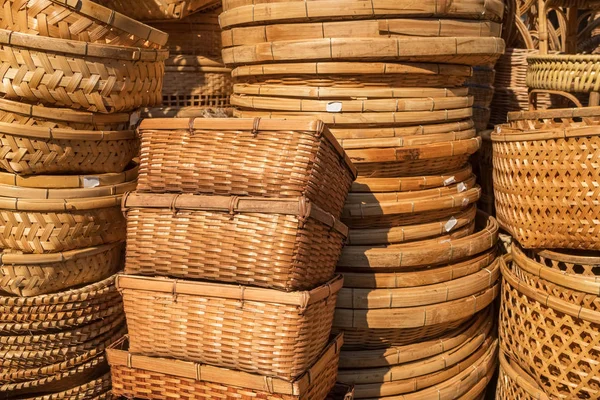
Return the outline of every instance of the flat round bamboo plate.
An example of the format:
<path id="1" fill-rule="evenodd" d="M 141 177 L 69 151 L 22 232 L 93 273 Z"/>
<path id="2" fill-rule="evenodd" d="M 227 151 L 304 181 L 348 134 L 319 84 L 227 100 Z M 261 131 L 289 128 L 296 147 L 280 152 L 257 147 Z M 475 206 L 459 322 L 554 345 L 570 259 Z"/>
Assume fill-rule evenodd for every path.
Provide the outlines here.
<path id="1" fill-rule="evenodd" d="M 332 39 L 300 40 L 276 42 L 269 42 L 255 45 L 239 46 L 223 50 L 223 60 L 226 65 L 253 64 L 265 62 L 318 61 L 354 60 L 356 61 L 385 60 L 420 62 L 436 62 L 454 64 L 473 65 L 493 64 L 504 51 L 504 41 L 499 38 L 417 38 L 413 39 L 395 38 L 363 38 L 356 39 L 350 38 Z"/>
<path id="2" fill-rule="evenodd" d="M 421 134 L 409 136 L 375 138 L 353 139 L 338 139 L 338 141 L 346 151 L 361 149 L 368 149 L 379 148 L 383 149 L 390 148 L 399 148 L 411 146 L 424 146 L 435 143 L 466 140 L 477 136 L 476 129 L 465 129 L 467 130 L 435 134 Z"/>
<path id="3" fill-rule="evenodd" d="M 435 267 L 418 269 L 405 272 L 386 273 L 350 272 L 343 272 L 345 287 L 352 288 L 405 288 L 431 285 L 446 282 L 473 274 L 490 265 L 496 256 L 496 248 L 492 248 L 480 254 L 461 262 Z"/>
<path id="4" fill-rule="evenodd" d="M 406 36 L 415 37 L 499 37 L 501 33 L 501 24 L 488 21 L 474 21 L 455 19 L 407 19 L 376 19 L 309 23 L 281 24 L 235 28 L 221 31 L 222 44 L 223 48 L 269 42 L 277 42 L 287 40 L 297 40 L 320 39 L 333 37 L 342 38 L 363 37 L 361 38 L 400 37 Z"/>
<path id="5" fill-rule="evenodd" d="M 496 400 L 550 400 L 550 398 L 530 376 L 524 371 L 513 361 L 505 355 L 504 351 L 499 351 L 499 373 L 496 392 Z"/>
<path id="6" fill-rule="evenodd" d="M 394 138 L 407 136 L 428 135 L 468 131 L 474 128 L 473 120 L 468 119 L 455 122 L 419 125 L 417 121 L 417 125 L 402 127 L 387 127 L 371 128 L 367 127 L 353 128 L 332 128 L 330 129 L 338 141 L 353 139 L 366 139 L 389 138 Z"/>
<path id="7" fill-rule="evenodd" d="M 470 1 L 466 0 L 456 1 L 450 4 L 437 0 L 423 2 L 407 7 L 392 0 L 383 1 L 363 0 L 359 1 L 345 0 L 322 0 L 309 2 L 297 0 L 286 1 L 254 0 L 230 0 L 223 5 L 224 11 L 219 18 L 220 24 L 223 29 L 231 26 L 247 25 L 261 23 L 274 23 L 278 21 L 300 22 L 304 21 L 373 18 L 377 16 L 414 17 L 451 17 L 494 20 L 501 21 L 504 13 L 504 4 L 498 0 L 487 1 L 481 0 Z"/>

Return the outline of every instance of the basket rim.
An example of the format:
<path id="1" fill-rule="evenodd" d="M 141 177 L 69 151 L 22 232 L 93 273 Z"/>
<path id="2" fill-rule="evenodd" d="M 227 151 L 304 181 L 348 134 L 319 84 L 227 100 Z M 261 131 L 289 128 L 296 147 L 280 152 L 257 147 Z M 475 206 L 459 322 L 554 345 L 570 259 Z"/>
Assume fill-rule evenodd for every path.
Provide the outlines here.
<path id="1" fill-rule="evenodd" d="M 36 265 L 63 262 L 80 259 L 84 257 L 88 257 L 110 250 L 115 247 L 122 245 L 122 242 L 116 242 L 98 246 L 90 247 L 83 249 L 79 249 L 56 253 L 32 254 L 10 254 L 0 253 L 0 264 L 4 265 L 9 264 Z M 57 293 L 39 296 L 33 296 L 28 298 L 32 298 L 47 296 L 52 296 L 58 294 L 66 294 L 66 292 Z M 87 285 L 83 289 L 87 288 L 89 292 L 89 288 Z M 100 285 L 100 287 L 105 286 L 105 283 Z M 107 280 L 104 280 L 97 283 L 105 282 Z M 1 300 L 0 304 L 4 304 Z M 110 277 L 106 279 L 111 279 Z"/>
<path id="2" fill-rule="evenodd" d="M 73 201 L 88 199 L 97 199 L 99 208 L 105 203 L 102 198 L 108 196 L 121 195 L 135 189 L 137 182 L 137 177 L 136 180 L 120 183 L 102 186 L 83 188 L 32 188 L 15 185 L 0 184 L 0 207 L 5 204 L 7 198 L 17 198 L 15 210 L 21 210 L 20 205 L 23 201 L 38 199 L 46 200 L 53 204 L 59 200 L 64 200 L 74 206 Z M 50 209 L 56 209 L 55 205 L 49 204 Z M 40 211 L 40 208 L 35 209 Z"/>
<path id="3" fill-rule="evenodd" d="M 124 140 L 137 138 L 135 130 L 108 131 L 100 130 L 83 130 L 60 128 L 53 128 L 41 126 L 34 126 L 18 124 L 14 123 L 0 122 L 0 133 L 10 135 L 42 139 L 57 140 L 79 140 L 102 141 Z"/>
<path id="4" fill-rule="evenodd" d="M 156 193 L 131 192 L 123 195 L 122 206 L 125 213 L 130 209 L 168 209 L 176 212 L 180 210 L 191 211 L 207 211 L 228 212 L 233 215 L 237 213 L 266 213 L 297 216 L 301 223 L 309 218 L 313 218 L 346 237 L 349 230 L 345 224 L 331 214 L 309 201 L 306 197 L 286 198 L 271 198 L 235 196 L 203 195 L 196 194 Z"/>
<path id="5" fill-rule="evenodd" d="M 60 4 L 73 11 L 86 17 L 97 20 L 148 41 L 163 46 L 167 43 L 168 38 L 168 34 L 157 29 L 102 5 L 88 0 L 50 0 L 51 2 Z"/>
<path id="6" fill-rule="evenodd" d="M 104 58 L 108 58 L 129 61 L 139 61 L 154 62 L 163 61 L 168 58 L 169 50 L 161 49 L 145 49 L 112 45 L 91 43 L 48 37 L 39 36 L 2 29 L 0 29 L 0 45 L 14 47 L 46 53 L 54 53 L 81 57 Z"/>
<path id="7" fill-rule="evenodd" d="M 98 197 L 59 199 L 22 198 L 10 197 L 0 197 L 0 209 L 15 211 L 38 211 L 42 212 L 61 211 L 68 212 L 86 210 L 96 210 L 100 208 L 107 208 L 121 205 L 123 194 L 110 195 Z M 27 191 L 32 189 L 30 189 L 16 187 L 15 191 Z M 123 184 L 125 187 L 135 185 L 135 182 Z M 87 189 L 72 189 L 75 190 L 89 190 Z M 54 189 L 48 189 L 49 191 Z"/>
<path id="8" fill-rule="evenodd" d="M 600 264 L 600 256 L 591 256 L 578 254 L 574 253 L 578 250 L 572 250 L 575 252 L 572 254 L 567 253 L 568 249 L 561 249 L 557 250 L 551 249 L 544 249 L 540 250 L 534 250 L 538 255 L 544 258 L 551 259 L 557 261 L 570 262 L 582 264 Z"/>
<path id="9" fill-rule="evenodd" d="M 309 291 L 283 292 L 279 290 L 219 283 L 196 281 L 189 281 L 157 277 L 149 277 L 132 275 L 118 274 L 114 283 L 119 291 L 128 290 L 185 295 L 201 296 L 246 301 L 250 301 L 290 305 L 294 305 L 304 308 L 325 299 L 337 294 L 342 287 L 343 279 L 341 275 L 337 275 L 328 282 Z"/>
<path id="10" fill-rule="evenodd" d="M 78 398 L 80 398 L 79 393 L 88 391 L 90 387 L 99 386 L 106 387 L 106 391 L 99 394 L 99 396 L 94 398 L 94 400 L 109 400 L 113 398 L 110 388 L 110 371 L 96 379 L 79 386 L 71 388 L 62 392 L 57 392 L 45 395 L 38 395 L 35 397 L 22 397 L 22 400 L 51 400 L 72 399 L 74 395 Z"/>
<path id="11" fill-rule="evenodd" d="M 499 361 L 500 369 L 522 389 L 527 393 L 537 400 L 550 400 L 550 397 L 542 390 L 533 386 L 531 383 L 521 377 L 521 376 L 511 365 L 503 350 L 499 350 Z"/>
<path id="12" fill-rule="evenodd" d="M 463 181 L 472 175 L 472 167 L 469 162 L 461 169 L 439 175 L 432 175 L 412 177 L 390 178 L 374 178 L 359 176 L 353 183 L 350 190 L 351 193 L 389 192 L 400 192 L 416 190 L 421 190 L 430 188 L 447 186 L 457 182 Z M 375 188 L 370 185 L 377 185 Z"/>
<path id="13" fill-rule="evenodd" d="M 343 344 L 343 332 L 332 338 L 317 358 L 316 362 L 304 373 L 293 381 L 275 377 L 267 377 L 236 370 L 188 361 L 147 356 L 131 353 L 127 350 L 128 334 L 108 347 L 106 351 L 109 366 L 121 366 L 129 368 L 138 369 L 207 382 L 235 386 L 274 394 L 300 396 L 313 386 L 312 378 L 328 368 L 332 360 L 339 356 L 340 350 Z"/>
<path id="14" fill-rule="evenodd" d="M 492 142 L 514 142 L 533 141 L 556 140 L 562 139 L 567 140 L 572 138 L 587 137 L 593 137 L 600 136 L 598 125 L 587 125 L 568 127 L 557 127 L 555 128 L 549 127 L 542 129 L 522 130 L 517 128 L 513 128 L 508 125 L 497 125 L 495 131 L 491 135 Z"/>
<path id="15" fill-rule="evenodd" d="M 528 65 L 529 64 L 540 62 L 566 63 L 571 62 L 591 62 L 596 63 L 600 62 L 600 55 L 594 54 L 539 54 L 535 55 L 529 56 L 527 58 Z M 560 69 L 560 65 L 559 67 L 556 69 Z"/>
<path id="16" fill-rule="evenodd" d="M 517 111 L 508 113 L 507 118 L 509 122 L 521 120 L 531 120 L 547 118 L 567 118 L 590 117 L 600 116 L 600 106 L 593 106 L 595 107 L 571 108 L 553 109 L 530 111 Z"/>
<path id="17" fill-rule="evenodd" d="M 339 155 L 344 159 L 346 167 L 356 179 L 357 171 L 341 146 L 323 121 L 314 118 L 306 117 L 299 121 L 295 120 L 262 118 L 261 117 L 249 118 L 200 118 L 192 117 L 188 118 L 144 118 L 137 129 L 143 136 L 144 130 L 165 130 L 169 131 L 180 130 L 187 130 L 192 135 L 199 134 L 195 131 L 216 130 L 231 130 L 248 132 L 273 131 L 296 131 L 309 132 L 317 136 L 323 135 L 334 148 Z"/>

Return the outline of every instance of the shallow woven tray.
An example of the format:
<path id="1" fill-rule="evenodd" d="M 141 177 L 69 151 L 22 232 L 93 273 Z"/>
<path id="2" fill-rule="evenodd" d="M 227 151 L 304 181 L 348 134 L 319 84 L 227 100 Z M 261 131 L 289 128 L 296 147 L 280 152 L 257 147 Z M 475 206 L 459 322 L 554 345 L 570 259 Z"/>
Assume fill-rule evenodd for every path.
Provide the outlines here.
<path id="1" fill-rule="evenodd" d="M 327 342 L 330 333 L 337 294 L 342 285 L 342 279 L 339 275 L 324 285 L 307 292 L 282 292 L 277 290 L 220 284 L 120 275 L 117 281 L 117 287 L 122 293 L 130 339 L 130 352 L 144 355 L 166 357 L 205 363 L 248 372 L 262 374 L 289 380 L 300 376 L 316 359 Z M 215 323 L 224 328 L 215 330 Z M 221 332 L 237 332 L 232 335 Z"/>
<path id="2" fill-rule="evenodd" d="M 412 138 L 409 140 L 418 140 L 417 136 L 422 135 L 426 136 L 435 135 L 440 136 L 447 133 L 451 138 L 454 135 L 461 137 L 467 134 L 474 126 L 472 119 L 464 119 L 455 122 L 423 124 L 424 125 L 414 124 L 405 126 L 391 127 L 371 127 L 358 124 L 356 126 L 344 128 L 340 127 L 331 127 L 331 131 L 340 143 L 344 143 L 368 139 L 401 138 Z"/>
<path id="3" fill-rule="evenodd" d="M 196 12 L 209 8 L 214 7 L 218 2 L 214 0 L 145 0 L 136 5 L 136 7 L 132 7 L 129 0 L 96 0 L 100 3 L 116 11 L 120 12 L 138 20 L 145 21 L 164 20 L 181 19 Z"/>
<path id="4" fill-rule="evenodd" d="M 598 121 L 593 118 L 585 118 L 579 123 L 571 118 L 575 115 L 600 115 L 599 107 L 576 111 L 565 109 L 522 113 L 518 116 L 509 113 L 512 122 L 498 127 L 492 135 L 494 154 L 494 188 L 498 221 L 524 248 L 563 248 L 600 249 L 598 237 L 600 226 L 596 217 L 597 213 L 596 196 L 590 190 L 600 178 L 597 169 L 591 166 L 595 156 L 595 148 L 600 141 L 598 133 Z M 545 163 L 547 159 L 558 160 L 553 163 Z"/>
<path id="5" fill-rule="evenodd" d="M 504 6 L 501 1 L 457 1 L 450 4 L 434 0 L 421 2 L 408 8 L 394 1 L 361 1 L 343 0 L 315 1 L 307 4 L 303 1 L 291 0 L 284 2 L 271 2 L 267 0 L 226 0 L 223 4 L 224 13 L 220 17 L 220 23 L 223 28 L 230 26 L 262 22 L 288 21 L 292 22 L 316 20 L 372 18 L 376 16 L 420 17 L 457 17 L 501 21 L 504 11 Z"/>
<path id="6" fill-rule="evenodd" d="M 456 19 L 376 19 L 294 24 L 273 24 L 229 29 L 221 33 L 223 48 L 286 40 L 302 40 L 338 37 L 348 38 L 353 37 L 401 37 L 405 36 L 416 37 L 499 37 L 501 32 L 501 24 L 488 21 L 472 21 Z"/>
<path id="7" fill-rule="evenodd" d="M 485 251 L 495 246 L 498 238 L 498 223 L 494 218 L 478 214 L 479 227 L 476 233 L 454 238 L 445 237 L 401 244 L 375 247 L 371 246 L 347 246 L 342 250 L 342 254 L 338 263 L 338 270 L 346 272 L 384 272 L 405 271 L 412 268 L 444 264 L 463 260 Z"/>
<path id="8" fill-rule="evenodd" d="M 32 0 L 24 2 L 16 0 L 6 0 L 0 14 L 0 28 L 25 33 L 56 38 L 94 43 L 134 47 L 160 48 L 166 44 L 168 35 L 156 29 L 88 0 Z"/>
<path id="9" fill-rule="evenodd" d="M 309 200 L 338 218 L 349 188 L 356 175 L 356 171 L 333 136 L 322 122 L 315 120 L 291 121 L 260 119 L 233 119 L 229 118 L 197 119 L 145 119 L 139 127 L 142 137 L 140 172 L 138 190 L 142 192 L 169 192 L 266 197 L 291 197 L 306 196 Z"/>
<path id="10" fill-rule="evenodd" d="M 223 60 L 226 65 L 235 65 L 268 62 L 313 61 L 329 61 L 352 60 L 359 61 L 374 60 L 386 60 L 420 62 L 434 62 L 469 65 L 478 65 L 490 63 L 494 63 L 504 51 L 504 40 L 497 38 L 466 38 L 332 38 L 308 40 L 298 40 L 275 42 L 269 42 L 253 45 L 239 46 L 223 49 Z"/>
<path id="11" fill-rule="evenodd" d="M 244 197 L 133 193 L 124 200 L 124 207 L 127 217 L 127 253 L 125 273 L 135 275 L 164 276 L 187 279 L 197 279 L 264 287 L 288 291 L 309 290 L 326 282 L 332 278 L 348 229 L 344 224 L 304 198 L 294 199 L 271 199 Z"/>
<path id="12" fill-rule="evenodd" d="M 164 50 L 131 48 L 88 43 L 23 34 L 1 29 L 0 34 L 0 44 L 4 50 L 0 58 L 0 66 L 3 70 L 3 81 L 0 87 L 0 92 L 5 98 L 53 106 L 65 107 L 103 113 L 126 111 L 131 111 L 137 108 L 157 105 L 161 103 L 162 77 L 164 73 L 164 61 L 168 55 L 168 51 Z"/>
<path id="13" fill-rule="evenodd" d="M 503 351 L 499 351 L 499 372 L 496 390 L 496 400 L 550 400 L 550 397 L 537 385 L 533 379 L 529 376 L 513 361 L 505 355 Z"/>
<path id="14" fill-rule="evenodd" d="M 30 395 L 31 397 L 21 397 L 25 400 L 62 400 L 66 399 L 73 400 L 114 400 L 114 397 L 111 393 L 110 389 L 111 387 L 110 374 L 107 373 L 99 377 L 90 381 L 63 391 L 45 394 Z"/>
<path id="15" fill-rule="evenodd" d="M 189 399 L 219 398 L 225 400 L 232 400 L 247 396 L 268 400 L 280 399 L 285 400 L 323 399 L 332 389 L 336 381 L 339 352 L 343 342 L 342 335 L 337 335 L 320 354 L 317 360 L 302 376 L 291 382 L 277 378 L 265 377 L 227 369 L 183 361 L 143 356 L 127 352 L 125 341 L 117 342 L 106 351 L 111 370 L 114 395 L 133 398 L 163 400 L 170 399 L 180 399 L 182 395 Z"/>
<path id="16" fill-rule="evenodd" d="M 529 88 L 533 89 L 556 90 L 570 92 L 583 93 L 596 92 L 600 91 L 600 79 L 598 79 L 600 71 L 600 55 L 538 55 L 527 57 L 528 65 L 526 83 Z"/>
<path id="17" fill-rule="evenodd" d="M 500 317 L 500 336 L 502 349 L 524 369 L 546 393 L 552 393 L 567 398 L 589 397 L 598 397 L 598 382 L 599 378 L 596 345 L 600 339 L 600 331 L 598 324 L 600 313 L 565 301 L 531 287 L 517 277 L 510 256 L 505 256 L 501 264 L 503 279 L 502 302 Z"/>

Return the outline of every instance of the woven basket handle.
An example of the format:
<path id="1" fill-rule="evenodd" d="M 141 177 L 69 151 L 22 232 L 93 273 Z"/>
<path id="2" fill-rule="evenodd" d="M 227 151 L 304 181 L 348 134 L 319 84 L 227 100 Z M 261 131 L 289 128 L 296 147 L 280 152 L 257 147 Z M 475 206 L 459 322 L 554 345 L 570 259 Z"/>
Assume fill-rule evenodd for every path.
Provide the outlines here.
<path id="1" fill-rule="evenodd" d="M 556 95 L 561 96 L 566 98 L 576 105 L 577 108 L 582 108 L 583 106 L 579 100 L 573 95 L 563 91 L 534 89 L 529 91 L 528 97 L 529 101 L 529 111 L 535 111 L 537 106 L 537 94 L 544 93 L 552 95 Z"/>

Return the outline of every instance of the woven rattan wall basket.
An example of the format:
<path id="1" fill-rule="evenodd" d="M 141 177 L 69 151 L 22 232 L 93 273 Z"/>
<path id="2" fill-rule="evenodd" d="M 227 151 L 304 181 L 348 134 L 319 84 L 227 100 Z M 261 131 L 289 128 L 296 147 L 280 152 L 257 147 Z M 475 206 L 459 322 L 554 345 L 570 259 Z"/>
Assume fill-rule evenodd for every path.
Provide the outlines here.
<path id="1" fill-rule="evenodd" d="M 94 43 L 134 47 L 160 48 L 166 44 L 168 35 L 158 30 L 89 0 L 53 0 L 49 1 L 41 0 L 30 0 L 25 2 L 14 0 L 5 0 L 0 14 L 0 28 L 18 32 L 43 36 Z"/>
<path id="2" fill-rule="evenodd" d="M 599 225 L 596 217 L 598 210 L 595 193 L 589 190 L 599 178 L 595 166 L 595 147 L 599 140 L 596 116 L 600 114 L 600 108 L 594 108 L 553 110 L 508 115 L 512 122 L 499 126 L 491 136 L 494 153 L 494 189 L 499 223 L 512 234 L 520 244 L 527 248 L 565 248 L 600 249 L 598 238 Z M 557 160 L 549 164 L 544 160 Z"/>
<path id="3" fill-rule="evenodd" d="M 89 43 L 37 36 L 0 29 L 0 44 L 4 50 L 0 58 L 3 82 L 0 86 L 0 92 L 5 98 L 50 106 L 58 106 L 103 113 L 129 111 L 142 107 L 158 105 L 161 101 L 162 76 L 164 75 L 164 61 L 168 55 L 167 50 L 144 49 Z"/>
<path id="4" fill-rule="evenodd" d="M 142 356 L 127 352 L 125 338 L 112 346 L 106 351 L 111 368 L 114 395 L 143 399 L 150 398 L 158 400 L 179 399 L 183 389 L 190 399 L 202 399 L 208 396 L 225 400 L 235 400 L 250 393 L 257 398 L 291 400 L 324 399 L 333 388 L 336 381 L 339 354 L 343 341 L 341 334 L 330 342 L 320 354 L 317 361 L 301 376 L 292 382 L 277 378 L 265 377 L 228 369 L 169 359 Z"/>
<path id="5" fill-rule="evenodd" d="M 132 3 L 128 0 L 97 0 L 97 2 L 111 9 L 119 12 L 141 21 L 156 21 L 164 20 L 181 19 L 193 13 L 207 8 L 214 7 L 218 2 L 214 0 L 141 0 L 132 8 Z"/>

